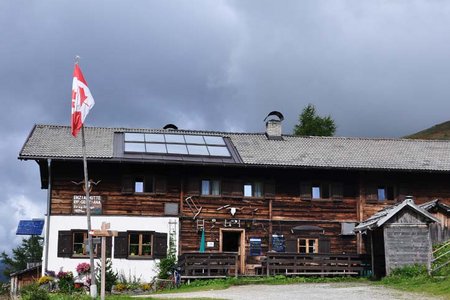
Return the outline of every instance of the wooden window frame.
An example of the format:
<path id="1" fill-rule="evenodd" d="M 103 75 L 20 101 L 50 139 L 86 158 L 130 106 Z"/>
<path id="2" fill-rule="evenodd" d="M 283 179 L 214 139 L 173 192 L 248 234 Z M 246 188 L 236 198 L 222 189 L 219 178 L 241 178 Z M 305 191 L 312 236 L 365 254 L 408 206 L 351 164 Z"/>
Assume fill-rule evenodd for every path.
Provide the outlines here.
<path id="1" fill-rule="evenodd" d="M 222 193 L 221 180 L 213 178 L 205 178 L 200 180 L 200 196 L 209 197 L 218 197 L 222 195 Z M 219 186 L 219 193 L 217 194 L 212 194 L 212 182 L 217 182 Z M 208 194 L 204 194 L 203 191 L 203 182 L 206 181 L 204 182 L 208 181 L 209 183 L 209 189 Z"/>
<path id="2" fill-rule="evenodd" d="M 264 198 L 265 194 L 265 186 L 264 181 L 260 180 L 256 180 L 252 181 L 245 181 L 243 184 L 242 189 L 243 193 L 243 197 L 248 198 Z M 261 186 L 261 195 L 256 196 L 255 193 L 255 188 L 257 184 L 260 184 Z M 245 193 L 245 186 L 251 186 L 251 196 L 246 196 Z"/>
<path id="3" fill-rule="evenodd" d="M 298 238 L 297 241 L 297 253 L 305 254 L 315 254 L 319 253 L 319 239 L 317 238 Z M 304 246 L 302 246 L 300 246 L 300 241 L 305 241 L 306 246 L 303 247 L 305 247 L 306 252 L 302 253 L 301 251 L 300 253 L 300 248 Z M 313 252 L 311 253 L 309 251 L 310 246 L 309 243 L 310 241 L 314 241 L 315 242 Z"/>
<path id="4" fill-rule="evenodd" d="M 307 182 L 301 182 L 300 187 L 300 199 L 308 201 L 340 201 L 344 198 L 343 195 L 343 188 L 344 184 L 342 182 L 328 181 L 311 181 Z M 315 188 L 318 188 L 319 190 L 320 197 L 314 197 L 314 192 L 313 192 Z M 337 188 L 340 190 L 338 197 L 335 194 Z M 324 195 L 325 191 L 327 192 L 327 195 Z"/>
<path id="5" fill-rule="evenodd" d="M 143 258 L 147 259 L 155 257 L 154 256 L 154 232 L 150 231 L 138 231 L 134 232 L 128 232 L 127 241 L 128 254 L 128 258 L 130 259 L 137 258 L 135 259 Z M 143 243 L 143 236 L 145 235 L 150 235 L 150 241 L 151 253 L 149 254 L 143 254 L 143 246 L 145 246 Z M 131 235 L 138 235 L 138 253 L 136 254 L 132 254 L 131 251 Z"/>
<path id="6" fill-rule="evenodd" d="M 145 175 L 136 175 L 132 177 L 133 191 L 134 194 L 154 194 L 155 192 L 155 176 L 151 175 L 143 176 Z M 138 182 L 143 182 L 143 191 L 141 192 L 136 191 L 136 183 Z M 150 187 L 151 185 L 151 189 L 150 191 L 148 190 L 149 182 L 147 181 L 151 180 Z"/>
<path id="7" fill-rule="evenodd" d="M 71 257 L 74 258 L 84 258 L 89 257 L 89 253 L 87 251 L 87 247 L 84 243 L 85 240 L 88 239 L 88 233 L 87 231 L 79 230 L 73 230 L 71 231 L 72 237 L 72 242 Z M 77 234 L 83 234 L 83 238 L 82 249 L 83 253 L 79 254 L 78 253 L 74 253 L 75 249 L 75 244 L 79 244 L 80 243 L 75 243 L 75 235 Z M 94 245 L 94 257 L 97 257 L 98 253 L 98 245 Z"/>
<path id="8" fill-rule="evenodd" d="M 376 192 L 376 196 L 377 202 L 392 202 L 396 200 L 395 191 L 395 186 L 393 185 L 383 184 L 379 184 L 381 185 L 377 185 Z M 377 196 L 379 196 L 379 190 L 384 190 L 384 199 L 381 199 Z M 392 199 L 389 197 L 392 192 Z M 389 189 L 391 189 L 391 193 L 390 194 Z"/>

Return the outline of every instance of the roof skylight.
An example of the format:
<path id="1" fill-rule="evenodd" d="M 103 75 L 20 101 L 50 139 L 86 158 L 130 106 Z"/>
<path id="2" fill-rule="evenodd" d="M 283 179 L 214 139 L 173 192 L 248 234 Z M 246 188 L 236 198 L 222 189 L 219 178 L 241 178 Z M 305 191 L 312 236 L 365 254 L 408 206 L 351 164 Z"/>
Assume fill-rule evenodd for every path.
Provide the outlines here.
<path id="1" fill-rule="evenodd" d="M 196 135 L 188 134 L 160 134 L 128 133 L 124 133 L 124 150 L 129 153 L 172 154 L 202 156 L 209 156 L 230 157 L 231 155 L 222 136 L 217 136 Z"/>

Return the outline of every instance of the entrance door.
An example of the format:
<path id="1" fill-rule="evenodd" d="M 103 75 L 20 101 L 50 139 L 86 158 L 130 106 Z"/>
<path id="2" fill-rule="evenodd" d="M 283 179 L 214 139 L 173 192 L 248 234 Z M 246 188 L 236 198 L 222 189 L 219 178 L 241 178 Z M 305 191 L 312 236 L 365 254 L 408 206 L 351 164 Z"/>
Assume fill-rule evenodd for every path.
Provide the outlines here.
<path id="1" fill-rule="evenodd" d="M 245 229 L 230 229 L 220 228 L 220 252 L 234 252 L 238 254 L 239 264 L 239 268 L 238 272 L 241 274 L 245 273 Z"/>

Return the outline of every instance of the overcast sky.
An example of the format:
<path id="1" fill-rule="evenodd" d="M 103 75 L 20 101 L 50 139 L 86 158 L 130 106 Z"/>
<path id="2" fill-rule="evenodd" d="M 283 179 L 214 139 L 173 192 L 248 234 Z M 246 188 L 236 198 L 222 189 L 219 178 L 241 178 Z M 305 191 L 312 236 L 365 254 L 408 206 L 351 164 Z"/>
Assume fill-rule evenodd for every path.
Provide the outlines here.
<path id="1" fill-rule="evenodd" d="M 80 65 L 96 102 L 87 120 L 87 126 L 120 126 L 160 128 L 168 123 L 175 123 L 179 128 L 234 131 L 264 131 L 263 119 L 271 110 L 278 110 L 285 114 L 284 133 L 291 133 L 299 113 L 306 104 L 313 103 L 321 115 L 330 115 L 336 120 L 338 136 L 400 137 L 450 119 L 450 1 L 320 1 L 316 0 L 306 1 L 165 1 L 57 1 L 1 0 L 0 8 L 0 100 L 3 110 L 0 120 L 0 251 L 9 249 L 20 241 L 15 232 L 19 219 L 42 217 L 45 211 L 46 192 L 40 190 L 38 166 L 34 161 L 17 161 L 18 154 L 33 125 L 37 123 L 69 125 L 73 63 L 75 54 L 81 56 Z"/>

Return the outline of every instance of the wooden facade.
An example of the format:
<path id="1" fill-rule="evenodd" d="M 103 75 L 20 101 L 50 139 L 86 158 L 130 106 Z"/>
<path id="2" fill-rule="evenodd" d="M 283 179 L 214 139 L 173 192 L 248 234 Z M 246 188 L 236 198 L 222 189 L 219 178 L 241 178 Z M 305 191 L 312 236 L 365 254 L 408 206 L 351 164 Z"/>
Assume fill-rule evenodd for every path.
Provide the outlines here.
<path id="1" fill-rule="evenodd" d="M 286 252 L 349 254 L 366 254 L 367 240 L 361 235 L 343 231 L 343 224 L 359 223 L 385 207 L 404 200 L 407 195 L 412 195 L 418 204 L 438 198 L 449 204 L 450 196 L 450 175 L 445 173 L 339 170 L 292 168 L 193 165 L 187 164 L 171 164 L 89 161 L 90 179 L 98 183 L 91 192 L 91 196 L 101 196 L 101 216 L 141 216 L 150 217 L 173 216 L 179 218 L 179 232 L 178 251 L 179 255 L 199 250 L 202 231 L 204 231 L 207 252 L 237 252 L 239 256 L 239 273 L 250 273 L 253 267 L 261 264 L 260 257 L 274 250 L 273 238 L 282 236 Z M 81 186 L 73 183 L 81 181 L 82 167 L 81 161 L 53 161 L 51 167 L 52 178 L 51 191 L 51 215 L 74 215 L 74 195 L 83 194 Z M 219 192 L 216 196 L 202 194 L 202 180 L 219 181 Z M 244 196 L 244 185 L 262 188 L 259 195 Z M 251 249 L 250 239 L 255 239 L 259 244 L 256 254 Z M 145 186 L 142 192 L 134 191 L 137 179 Z M 42 180 L 46 181 L 45 166 L 46 162 L 41 160 Z M 318 228 L 318 230 L 292 230 L 296 228 Z M 194 204 L 197 210 L 193 211 L 189 204 Z M 380 188 L 383 197 L 379 199 Z M 170 212 L 167 204 L 172 204 Z"/>

